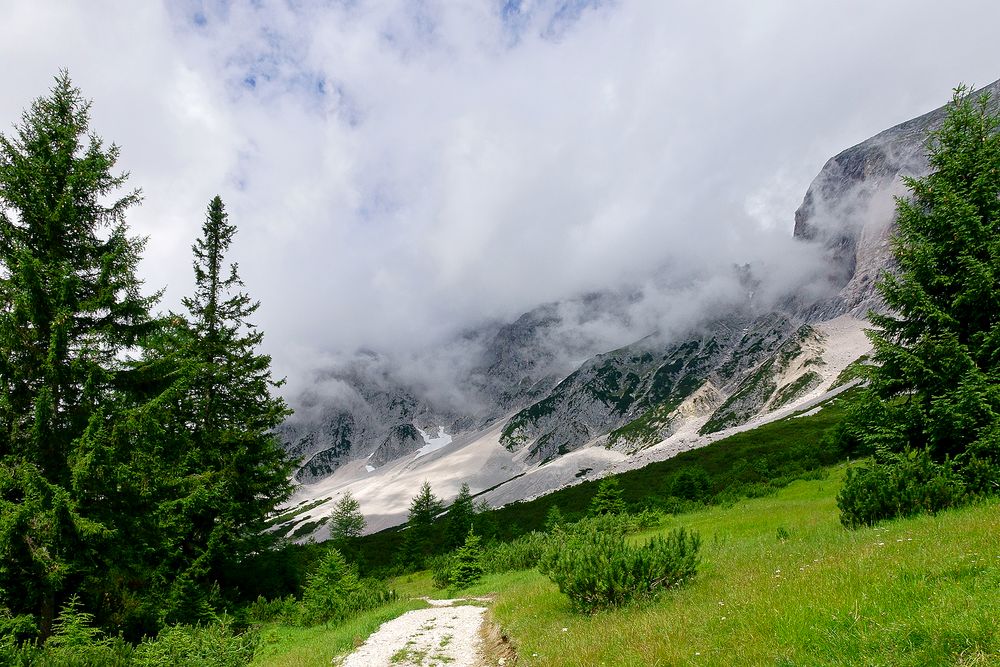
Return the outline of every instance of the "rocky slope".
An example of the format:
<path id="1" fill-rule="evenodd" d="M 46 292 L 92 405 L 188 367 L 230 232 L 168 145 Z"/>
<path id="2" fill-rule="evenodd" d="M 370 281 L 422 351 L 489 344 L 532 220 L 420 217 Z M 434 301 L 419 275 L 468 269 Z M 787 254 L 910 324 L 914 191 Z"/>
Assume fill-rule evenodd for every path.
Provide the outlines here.
<path id="1" fill-rule="evenodd" d="M 296 478 L 304 484 L 293 501 L 330 497 L 347 487 L 361 500 L 372 530 L 403 520 L 410 494 L 423 479 L 431 480 L 438 494 L 449 498 L 464 480 L 476 491 L 496 487 L 484 496 L 492 503 L 509 502 L 607 471 L 702 444 L 730 431 L 788 412 L 818 399 L 847 364 L 868 351 L 863 318 L 868 309 L 880 307 L 874 288 L 878 275 L 890 266 L 889 240 L 896 196 L 905 194 L 902 177 L 927 173 L 926 135 L 944 120 L 943 108 L 885 131 L 829 160 L 812 183 L 795 215 L 795 238 L 820 246 L 825 254 L 826 296 L 793 288 L 774 304 L 752 304 L 753 279 L 740 276 L 747 293 L 724 312 L 705 317 L 669 337 L 652 330 L 630 344 L 608 351 L 603 338 L 587 333 L 628 323 L 635 292 L 611 291 L 538 307 L 507 324 L 489 324 L 460 337 L 472 361 L 455 373 L 452 393 L 463 400 L 443 401 L 418 382 L 403 380 L 391 361 L 369 352 L 325 375 L 339 389 L 335 398 L 315 398 L 302 417 L 286 424 L 282 433 L 289 449 L 305 461 Z M 429 432 L 448 436 L 448 445 L 428 454 Z M 323 516 L 324 504 L 297 519 Z M 986 88 L 1000 102 L 999 81 Z"/>

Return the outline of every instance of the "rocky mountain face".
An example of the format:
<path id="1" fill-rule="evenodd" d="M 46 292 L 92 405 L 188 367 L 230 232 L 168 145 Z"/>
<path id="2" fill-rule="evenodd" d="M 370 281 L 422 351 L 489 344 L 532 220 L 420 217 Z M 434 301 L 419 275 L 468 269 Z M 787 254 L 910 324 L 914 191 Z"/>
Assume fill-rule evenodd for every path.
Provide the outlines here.
<path id="1" fill-rule="evenodd" d="M 827 296 L 817 299 L 793 290 L 781 301 L 759 312 L 750 306 L 750 279 L 746 302 L 691 325 L 686 334 L 666 338 L 652 331 L 626 346 L 609 351 L 600 336 L 587 335 L 595 323 L 626 326 L 634 293 L 610 291 L 534 308 L 511 323 L 486 325 L 463 335 L 460 342 L 475 350 L 469 367 L 455 376 L 455 391 L 462 401 L 441 401 L 418 382 L 405 380 L 389 359 L 367 352 L 322 377 L 338 391 L 306 400 L 306 414 L 287 422 L 281 433 L 289 450 L 304 461 L 296 477 L 303 483 L 319 481 L 350 461 L 365 459 L 372 469 L 413 453 L 428 442 L 424 434 L 442 428 L 454 437 L 499 428 L 499 444 L 525 465 L 542 465 L 592 444 L 631 455 L 697 423 L 701 435 L 729 428 L 796 402 L 823 384 L 825 335 L 820 324 L 846 313 L 861 316 L 880 305 L 874 287 L 879 274 L 890 266 L 889 240 L 894 216 L 894 196 L 906 195 L 902 177 L 927 174 L 926 133 L 940 126 L 946 112 L 943 107 L 885 131 L 829 159 L 811 185 L 795 215 L 794 236 L 804 243 L 819 244 L 826 256 Z M 999 81 L 984 89 L 994 95 L 991 105 L 1000 103 Z"/>
<path id="2" fill-rule="evenodd" d="M 847 312 L 862 316 L 871 308 L 879 309 L 881 305 L 875 292 L 875 284 L 881 271 L 889 266 L 890 256 L 889 240 L 893 226 L 895 198 L 906 195 L 904 177 L 924 177 L 929 171 L 927 156 L 928 133 L 940 128 L 948 109 L 944 106 L 928 113 L 890 128 L 859 144 L 843 151 L 829 160 L 807 190 L 802 204 L 795 213 L 794 237 L 823 245 L 830 269 L 828 279 L 836 291 L 835 295 L 815 303 L 798 303 L 798 312 L 807 319 L 821 322 Z M 1000 80 L 977 91 L 974 95 L 989 94 L 989 105 L 994 110 L 1000 107 Z"/>

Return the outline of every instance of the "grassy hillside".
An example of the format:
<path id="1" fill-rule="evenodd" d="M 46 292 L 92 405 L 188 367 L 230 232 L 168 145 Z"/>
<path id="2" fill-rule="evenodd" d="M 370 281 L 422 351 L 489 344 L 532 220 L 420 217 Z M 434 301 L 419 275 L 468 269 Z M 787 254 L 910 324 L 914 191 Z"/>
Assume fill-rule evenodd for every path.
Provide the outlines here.
<path id="1" fill-rule="evenodd" d="M 470 594 L 499 592 L 492 614 L 517 647 L 520 665 L 940 665 L 1000 665 L 1000 502 L 994 500 L 978 506 L 848 532 L 840 525 L 834 499 L 844 471 L 841 465 L 824 480 L 796 481 L 775 495 L 679 516 L 657 530 L 634 538 L 638 540 L 680 524 L 702 532 L 703 560 L 698 577 L 686 587 L 666 594 L 658 600 L 589 616 L 573 613 L 565 596 L 536 570 L 489 577 Z"/>

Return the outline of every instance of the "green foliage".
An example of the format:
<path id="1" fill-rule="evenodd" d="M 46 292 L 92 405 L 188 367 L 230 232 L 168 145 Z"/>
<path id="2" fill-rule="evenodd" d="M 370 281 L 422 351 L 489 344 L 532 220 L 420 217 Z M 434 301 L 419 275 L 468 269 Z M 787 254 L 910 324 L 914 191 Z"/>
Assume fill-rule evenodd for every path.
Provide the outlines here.
<path id="1" fill-rule="evenodd" d="M 899 454 L 891 454 L 886 462 L 877 461 L 866 467 L 853 467 L 849 469 L 843 486 L 837 497 L 837 504 L 841 512 L 841 523 L 850 528 L 874 524 L 881 520 L 925 512 L 934 513 L 961 504 L 967 497 L 965 486 L 950 461 L 936 463 L 927 450 L 907 450 Z"/>
<path id="2" fill-rule="evenodd" d="M 539 569 L 557 584 L 561 592 L 568 596 L 574 609 L 588 614 L 604 608 L 621 606 L 633 600 L 651 597 L 666 589 L 677 586 L 696 575 L 700 537 L 681 528 L 675 530 L 663 537 L 656 537 L 642 546 L 631 546 L 622 536 L 595 530 L 587 530 L 565 535 L 563 539 L 553 541 L 539 565 Z"/>
<path id="3" fill-rule="evenodd" d="M 443 503 L 433 494 L 429 482 L 424 481 L 419 492 L 411 501 L 405 536 L 403 554 L 404 562 L 419 569 L 423 566 L 425 559 L 438 551 L 441 543 L 440 526 L 435 523 L 435 519 L 443 511 Z"/>
<path id="4" fill-rule="evenodd" d="M 252 660 L 259 641 L 258 633 L 251 631 L 235 633 L 228 619 L 224 618 L 220 622 L 201 626 L 169 626 L 162 629 L 154 639 L 144 641 L 135 649 L 133 663 L 137 667 L 159 667 L 166 665 L 181 667 L 242 667 Z"/>
<path id="5" fill-rule="evenodd" d="M 565 524 L 565 520 L 557 504 L 552 504 L 547 513 L 546 512 L 544 527 L 545 532 L 551 533 L 561 528 Z"/>
<path id="6" fill-rule="evenodd" d="M 53 633 L 49 640 L 48 644 L 54 647 L 62 647 L 70 649 L 104 644 L 101 631 L 93 626 L 93 615 L 82 610 L 78 595 L 73 594 L 61 609 L 53 625 Z"/>
<path id="7" fill-rule="evenodd" d="M 464 542 L 469 533 L 473 528 L 476 511 L 472 498 L 471 489 L 467 483 L 463 483 L 457 496 L 447 511 L 445 534 L 445 548 L 452 549 L 460 547 Z"/>
<path id="8" fill-rule="evenodd" d="M 705 469 L 699 466 L 686 466 L 678 471 L 671 479 L 669 485 L 669 494 L 682 499 L 693 501 L 701 501 L 706 500 L 710 493 L 711 479 Z"/>
<path id="9" fill-rule="evenodd" d="M 601 480 L 597 492 L 592 500 L 588 509 L 588 513 L 592 516 L 598 516 L 608 514 L 621 514 L 626 512 L 626 507 L 619 481 L 616 477 L 609 477 Z"/>
<path id="10" fill-rule="evenodd" d="M 349 491 L 345 491 L 335 505 L 330 518 L 330 538 L 335 541 L 341 541 L 360 536 L 365 526 L 365 519 L 360 510 L 360 503 L 353 497 Z"/>
<path id="11" fill-rule="evenodd" d="M 135 390 L 124 354 L 155 326 L 148 310 L 158 297 L 141 297 L 141 282 L 135 273 L 145 241 L 129 236 L 124 215 L 139 202 L 138 191 L 122 192 L 127 175 L 113 173 L 118 156 L 117 146 L 107 146 L 89 131 L 89 105 L 64 71 L 58 75 L 49 96 L 36 100 L 10 136 L 0 136 L 0 479 L 0 548 L 4 564 L 0 571 L 0 604 L 16 615 L 35 615 L 40 637 L 50 635 L 59 597 L 66 591 L 88 586 L 95 598 L 108 580 L 92 577 L 95 554 L 107 553 L 114 521 L 99 523 L 81 497 L 76 481 L 81 436 L 92 420 L 100 418 L 102 407 Z"/>
<path id="12" fill-rule="evenodd" d="M 925 178 L 905 180 L 913 197 L 897 201 L 898 230 L 892 242 L 898 270 L 884 276 L 877 287 L 892 313 L 870 315 L 875 328 L 869 332 L 874 348 L 870 400 L 882 405 L 882 421 L 871 437 L 876 450 L 901 451 L 906 448 L 927 448 L 936 461 L 951 455 L 960 464 L 968 446 L 1000 422 L 1000 246 L 1000 134 L 1000 118 L 988 96 L 973 100 L 965 87 L 959 87 L 941 128 L 931 134 L 928 158 L 933 172 Z"/>
<path id="13" fill-rule="evenodd" d="M 923 179 L 906 179 L 912 198 L 897 200 L 898 230 L 892 242 L 898 269 L 883 276 L 877 286 L 891 313 L 872 313 L 873 366 L 867 372 L 870 382 L 856 435 L 877 458 L 874 465 L 851 474 L 839 499 L 844 525 L 857 526 L 886 518 L 948 507 L 966 496 L 963 479 L 967 479 L 974 494 L 996 491 L 990 480 L 1000 465 L 1000 452 L 991 444 L 1000 422 L 1000 266 L 1000 117 L 987 95 L 973 101 L 966 88 L 959 87 L 941 127 L 930 135 L 928 159 L 933 173 Z"/>
<path id="14" fill-rule="evenodd" d="M 454 555 L 454 560 L 451 577 L 453 586 L 458 589 L 465 589 L 478 582 L 484 573 L 483 552 L 480 538 L 470 530 L 463 545 L 457 549 Z"/>
<path id="15" fill-rule="evenodd" d="M 302 619 L 305 624 L 337 623 L 363 610 L 373 609 L 396 599 L 395 592 L 387 589 L 382 581 L 359 578 L 355 568 L 347 563 L 339 551 L 331 548 L 320 562 L 318 568 L 309 579 L 303 595 L 302 604 Z"/>

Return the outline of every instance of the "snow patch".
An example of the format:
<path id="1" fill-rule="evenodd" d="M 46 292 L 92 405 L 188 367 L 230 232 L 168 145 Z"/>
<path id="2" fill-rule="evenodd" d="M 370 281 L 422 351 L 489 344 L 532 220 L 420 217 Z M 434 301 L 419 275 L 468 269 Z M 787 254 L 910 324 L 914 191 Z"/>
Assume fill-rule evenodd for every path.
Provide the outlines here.
<path id="1" fill-rule="evenodd" d="M 439 427 L 437 436 L 432 438 L 428 433 L 417 427 L 417 430 L 424 440 L 426 444 L 422 447 L 418 449 L 414 457 L 414 460 L 420 457 L 440 449 L 452 443 L 453 439 L 451 435 L 446 434 L 443 426 Z"/>

